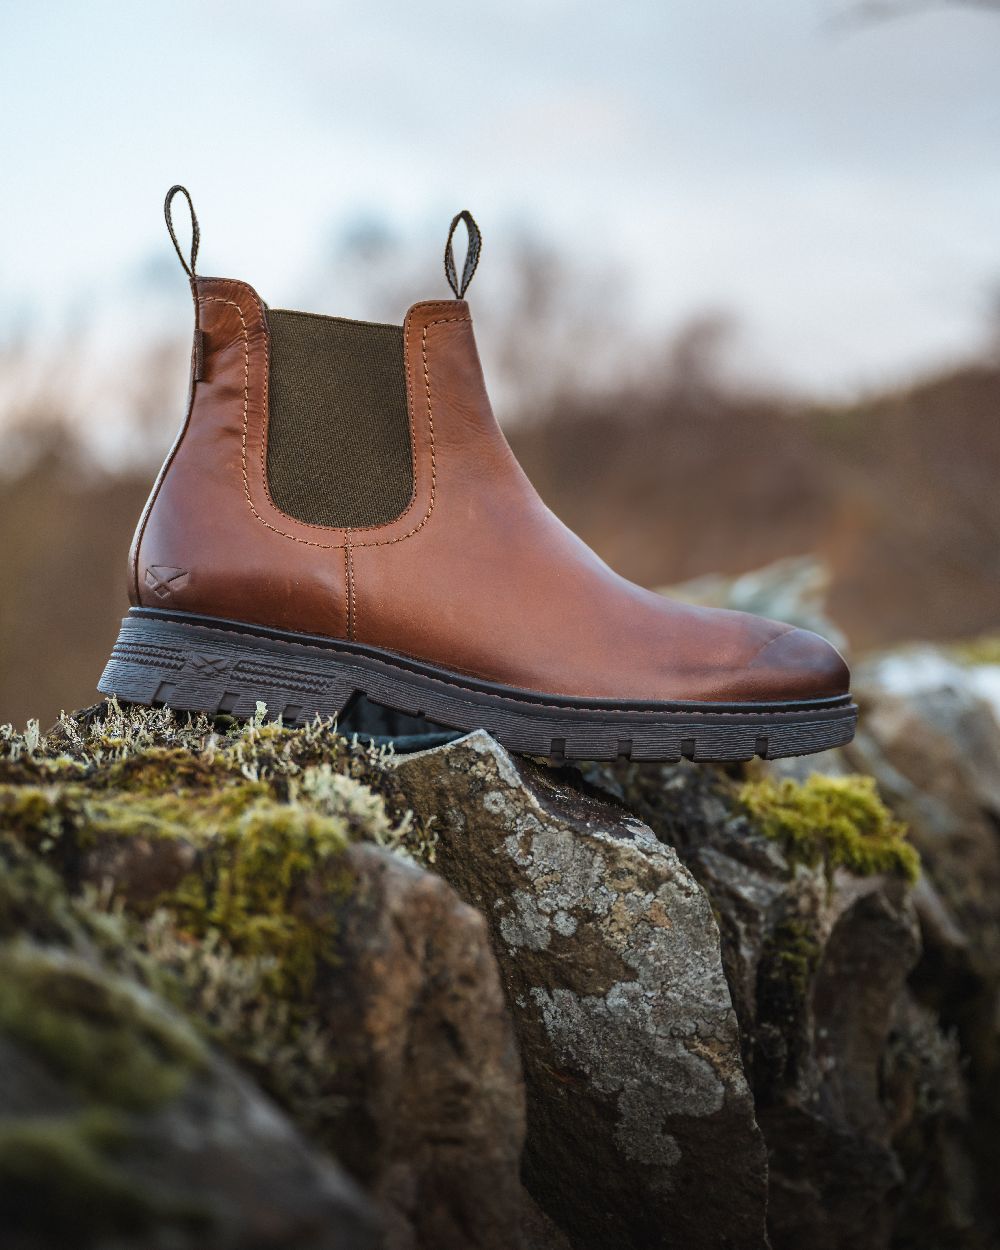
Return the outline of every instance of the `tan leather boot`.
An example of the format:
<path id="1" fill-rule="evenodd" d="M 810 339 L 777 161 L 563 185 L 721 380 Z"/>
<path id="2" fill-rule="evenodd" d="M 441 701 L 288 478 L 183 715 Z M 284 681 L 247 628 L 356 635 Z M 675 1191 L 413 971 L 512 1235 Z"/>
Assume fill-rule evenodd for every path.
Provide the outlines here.
<path id="1" fill-rule="evenodd" d="M 466 213 L 454 219 L 446 250 L 446 271 L 456 299 L 415 304 L 400 327 L 268 309 L 248 284 L 195 275 L 199 231 L 193 209 L 190 263 L 180 251 L 171 221 L 172 188 L 166 203 L 167 225 L 192 284 L 197 321 L 188 414 L 139 522 L 129 562 L 130 609 L 98 688 L 132 702 L 248 717 L 260 701 L 287 723 L 338 714 L 359 691 L 379 704 L 464 730 L 483 727 L 513 750 L 554 757 L 727 760 L 809 753 L 850 741 L 856 721 L 845 663 L 835 649 L 815 634 L 750 615 L 671 602 L 616 575 L 545 507 L 517 463 L 490 410 L 464 293 L 479 257 L 479 232 Z M 463 218 L 471 241 L 461 282 L 455 271 L 450 240 Z"/>

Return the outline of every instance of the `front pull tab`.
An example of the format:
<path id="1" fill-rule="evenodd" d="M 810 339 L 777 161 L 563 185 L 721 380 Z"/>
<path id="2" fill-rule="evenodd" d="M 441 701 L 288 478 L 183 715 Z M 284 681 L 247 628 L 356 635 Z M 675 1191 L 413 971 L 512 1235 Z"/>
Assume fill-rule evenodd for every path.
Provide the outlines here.
<path id="1" fill-rule="evenodd" d="M 195 271 L 200 239 L 199 225 L 190 194 L 184 186 L 178 184 L 171 187 L 166 196 L 164 204 L 164 214 L 169 234 L 181 263 L 185 271 L 193 282 L 195 278 Z M 179 244 L 172 220 L 172 202 L 178 193 L 182 194 L 187 201 L 191 217 L 192 237 L 190 259 L 186 259 Z"/>
<path id="2" fill-rule="evenodd" d="M 453 218 L 447 240 L 444 258 L 446 278 L 456 298 L 462 299 L 475 273 L 480 257 L 482 238 L 480 230 L 468 210 L 463 210 Z M 458 281 L 453 252 L 453 236 L 460 221 L 465 223 L 468 236 L 468 247 L 461 282 Z"/>

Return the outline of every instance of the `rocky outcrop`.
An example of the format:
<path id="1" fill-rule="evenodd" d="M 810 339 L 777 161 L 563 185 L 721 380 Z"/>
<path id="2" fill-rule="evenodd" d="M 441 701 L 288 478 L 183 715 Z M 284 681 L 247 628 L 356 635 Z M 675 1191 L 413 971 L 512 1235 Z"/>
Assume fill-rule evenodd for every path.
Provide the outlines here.
<path id="1" fill-rule="evenodd" d="M 0 1218 L 4 1245 L 14 1250 L 64 1250 L 68 1246 L 144 1250 L 228 1250 L 232 1247 L 317 1250 L 374 1250 L 379 1243 L 376 1213 L 355 1184 L 330 1160 L 315 1152 L 289 1120 L 170 1006 L 124 970 L 133 960 L 120 928 L 70 900 L 56 876 L 7 837 L 0 844 Z"/>
<path id="2" fill-rule="evenodd" d="M 991 1247 L 1000 1243 L 1000 1202 L 994 1181 L 996 1148 L 1000 1133 L 1000 841 L 1000 635 L 949 645 L 904 647 L 854 663 L 854 691 L 861 708 L 858 736 L 849 747 L 819 756 L 758 765 L 758 771 L 808 784 L 809 777 L 867 775 L 909 831 L 908 841 L 920 854 L 923 870 L 912 891 L 922 947 L 897 1006 L 881 1068 L 883 1095 L 892 1126 L 892 1147 L 901 1171 L 891 1235 L 893 1245 Z M 680 588 L 682 596 L 812 624 L 819 632 L 834 636 L 823 602 L 826 571 L 814 560 L 781 563 L 738 579 L 708 579 Z M 644 789 L 653 806 L 660 804 L 661 790 L 655 777 Z M 672 820 L 670 836 L 685 838 L 685 821 Z"/>
<path id="3" fill-rule="evenodd" d="M 917 697 L 900 688 L 898 672 L 866 685 L 864 731 L 854 748 L 809 761 L 734 768 L 620 763 L 557 769 L 512 756 L 480 732 L 407 755 L 350 741 L 329 728 L 176 721 L 168 712 L 101 707 L 46 734 L 0 731 L 0 1049 L 0 1213 L 27 1230 L 15 1250 L 65 1243 L 65 1192 L 87 1195 L 73 1235 L 95 1246 L 379 1245 L 390 1250 L 758 1247 L 987 1250 L 995 1244 L 990 1207 L 996 1083 L 996 721 L 973 684 Z M 199 1224 L 173 1185 L 189 1166 L 199 1172 L 183 1192 L 216 1222 Z"/>
<path id="4" fill-rule="evenodd" d="M 393 770 L 416 813 L 437 813 L 437 868 L 488 917 L 520 1039 L 530 1095 L 526 1179 L 535 1196 L 581 1246 L 764 1245 L 764 1205 L 773 1246 L 886 1247 L 906 1216 L 908 1176 L 901 1140 L 925 1142 L 923 1168 L 951 1174 L 966 1164 L 954 1129 L 963 1114 L 959 1062 L 935 1019 L 922 1016 L 906 986 L 921 951 L 913 894 L 917 857 L 869 783 L 858 777 L 779 784 L 688 765 L 595 765 L 583 776 L 515 760 L 482 734 L 396 761 Z M 962 1228 L 969 1209 L 960 1203 L 946 1231 Z M 565 1151 L 566 1129 L 587 1151 Z"/>
<path id="5" fill-rule="evenodd" d="M 764 1149 L 741 1065 L 736 1018 L 722 968 L 717 930 L 705 895 L 671 849 L 628 813 L 588 796 L 570 781 L 510 755 L 482 732 L 448 746 L 398 759 L 394 771 L 416 812 L 436 815 L 436 868 L 488 918 L 517 1027 L 529 1093 L 529 1136 L 525 1158 L 526 1182 L 539 1202 L 579 1247 L 763 1247 L 766 1180 Z"/>
<path id="6" fill-rule="evenodd" d="M 379 847 L 361 841 L 343 848 L 332 889 L 317 866 L 298 885 L 307 910 L 332 922 L 330 944 L 297 1008 L 308 1014 L 310 1036 L 318 1041 L 315 1059 L 285 1091 L 297 1113 L 363 1185 L 382 1212 L 386 1250 L 408 1250 L 412 1247 L 512 1247 L 521 1236 L 522 1204 L 519 1164 L 524 1135 L 524 1099 L 518 1055 L 482 916 L 464 905 L 440 878 Z M 149 844 L 133 839 L 113 850 L 118 897 L 128 902 L 136 879 L 144 894 L 149 874 Z M 161 894 L 191 888 L 199 874 L 196 841 L 171 840 L 179 871 L 172 880 L 159 854 Z M 97 882 L 96 868 L 110 853 L 106 843 L 98 854 L 84 853 L 82 879 Z M 266 1083 L 274 1078 L 262 1054 L 260 1078 Z"/>
<path id="7" fill-rule="evenodd" d="M 857 665 L 855 689 L 862 711 L 857 739 L 848 747 L 806 760 L 776 762 L 765 767 L 772 774 L 800 781 L 814 771 L 831 776 L 860 773 L 872 776 L 880 793 L 907 825 L 911 844 L 919 851 L 923 869 L 912 895 L 921 938 L 921 954 L 908 979 L 910 1002 L 890 1040 L 894 1074 L 929 1113 L 923 1123 L 896 1126 L 895 1145 L 903 1170 L 895 1234 L 913 1245 L 938 1244 L 984 1247 L 1000 1244 L 1000 1206 L 993 1181 L 1000 1126 L 1000 845 L 1000 725 L 996 695 L 1000 687 L 1000 645 L 989 639 L 965 646 L 904 648 Z"/>
<path id="8" fill-rule="evenodd" d="M 892 1143 L 896 1111 L 883 1096 L 883 1070 L 907 977 L 919 956 L 919 938 L 908 876 L 914 865 L 888 814 L 870 789 L 855 779 L 782 789 L 754 782 L 737 787 L 722 774 L 686 766 L 622 766 L 604 776 L 677 850 L 710 899 L 720 925 L 725 964 L 741 1026 L 744 1062 L 769 1154 L 769 1228 L 774 1247 L 888 1246 L 904 1174 Z M 810 840 L 794 821 L 808 811 Z M 854 838 L 831 836 L 841 824 Z"/>
<path id="9" fill-rule="evenodd" d="M 964 1128 L 948 1148 L 953 1161 L 950 1172 L 939 1171 L 938 1208 L 964 1208 L 955 1218 L 977 1230 L 969 1245 L 990 1245 L 1000 1242 L 1000 1204 L 993 1181 L 1000 1126 L 1000 843 L 1000 725 L 996 695 L 1000 685 L 1000 648 L 995 641 L 975 647 L 911 648 L 872 659 L 859 667 L 857 684 L 862 713 L 860 734 L 851 746 L 816 761 L 824 771 L 860 770 L 874 777 L 882 794 L 908 826 L 910 839 L 920 853 L 924 870 L 914 896 L 924 951 L 910 979 L 913 995 L 952 1041 L 960 1056 Z M 929 1204 L 926 1189 L 914 1197 L 914 1216 L 926 1236 Z M 971 1150 L 977 1168 L 954 1162 Z M 967 1178 L 978 1170 L 978 1185 Z"/>
<path id="10" fill-rule="evenodd" d="M 344 1109 L 330 1118 L 327 1134 L 331 1145 L 388 1214 L 387 1250 L 427 1247 L 516 1248 L 524 1215 L 519 1169 L 524 1136 L 524 1092 L 515 1040 L 482 915 L 463 904 L 441 879 L 378 848 L 359 843 L 346 853 L 351 875 L 346 901 L 340 905 L 335 961 L 318 981 L 313 995 L 320 1022 L 338 1041 L 336 1071 L 330 1075 L 330 1094 Z"/>
<path id="11" fill-rule="evenodd" d="M 368 1245 L 374 1241 L 349 1240 L 346 1217 L 313 1242 L 311 1230 L 338 1168 L 316 1150 L 323 1147 L 362 1185 L 379 1217 L 384 1250 L 509 1250 L 522 1244 L 526 1207 L 518 1173 L 524 1132 L 524 1096 L 517 1050 L 484 920 L 443 881 L 400 853 L 409 838 L 418 847 L 422 831 L 389 815 L 390 783 L 380 796 L 350 774 L 372 772 L 375 755 L 353 751 L 327 728 L 294 735 L 266 725 L 220 737 L 204 726 L 186 734 L 161 714 L 132 725 L 120 718 L 86 733 L 65 725 L 67 757 L 55 761 L 23 746 L 6 762 L 7 785 L 0 785 L 0 814 L 29 865 L 71 888 L 99 932 L 109 909 L 122 929 L 121 950 L 133 942 L 143 957 L 125 968 L 135 995 L 154 989 L 178 1003 L 213 1047 L 198 1042 L 215 1084 L 198 1095 L 197 1110 L 230 1073 L 217 1099 L 219 1124 L 207 1126 L 206 1153 L 230 1105 L 233 1161 L 223 1156 L 212 1169 L 194 1152 L 213 1202 L 230 1203 L 229 1190 L 245 1189 L 248 1219 L 253 1168 L 275 1147 L 270 1184 L 260 1184 L 260 1219 L 274 1201 L 275 1246 Z M 300 1151 L 302 1223 L 282 1222 L 282 1142 L 277 1124 Z M 256 1109 L 245 1081 L 239 1087 L 219 1048 L 249 1072 L 310 1135 L 312 1154 L 279 1112 Z M 157 1121 L 167 1151 L 184 1137 L 186 1120 L 174 1109 L 171 1121 Z M 227 1247 L 259 1244 L 235 1223 Z M 70 1038 L 79 1025 L 69 1005 L 62 1021 Z M 128 1144 L 129 1159 L 141 1166 L 146 1152 Z M 122 1073 L 105 1078 L 116 1088 Z"/>

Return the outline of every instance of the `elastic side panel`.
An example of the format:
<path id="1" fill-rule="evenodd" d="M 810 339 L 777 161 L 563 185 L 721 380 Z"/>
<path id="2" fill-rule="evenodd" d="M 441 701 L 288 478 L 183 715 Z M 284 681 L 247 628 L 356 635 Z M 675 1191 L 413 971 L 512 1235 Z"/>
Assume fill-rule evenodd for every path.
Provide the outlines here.
<path id="1" fill-rule="evenodd" d="M 270 494 L 277 507 L 299 521 L 333 527 L 364 527 L 387 523 L 400 515 L 408 505 L 414 485 L 407 405 L 402 327 L 351 321 L 287 311 L 268 311 L 271 345 L 267 465 Z"/>

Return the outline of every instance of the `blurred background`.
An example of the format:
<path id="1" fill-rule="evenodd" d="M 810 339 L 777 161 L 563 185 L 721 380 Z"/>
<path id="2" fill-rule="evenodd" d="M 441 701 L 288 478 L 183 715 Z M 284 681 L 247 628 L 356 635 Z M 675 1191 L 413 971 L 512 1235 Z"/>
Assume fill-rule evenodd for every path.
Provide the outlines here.
<path id="1" fill-rule="evenodd" d="M 451 214 L 468 206 L 484 229 L 484 256 L 470 297 L 493 402 L 519 457 L 552 508 L 625 575 L 652 586 L 748 571 L 789 556 L 816 555 L 829 571 L 829 611 L 856 653 L 912 639 L 966 639 L 1000 627 L 1000 3 L 856 3 L 846 0 L 627 0 L 614 6 L 570 0 L 482 0 L 473 6 L 204 0 L 159 6 L 106 2 L 0 6 L 0 166 L 5 184 L 0 239 L 0 719 L 21 723 L 95 701 L 94 688 L 126 603 L 124 568 L 131 532 L 155 472 L 185 412 L 191 323 L 190 294 L 159 213 L 165 188 L 179 180 L 191 189 L 202 225 L 201 271 L 248 280 L 272 306 L 399 321 L 414 300 L 446 296 L 440 256 Z"/>

